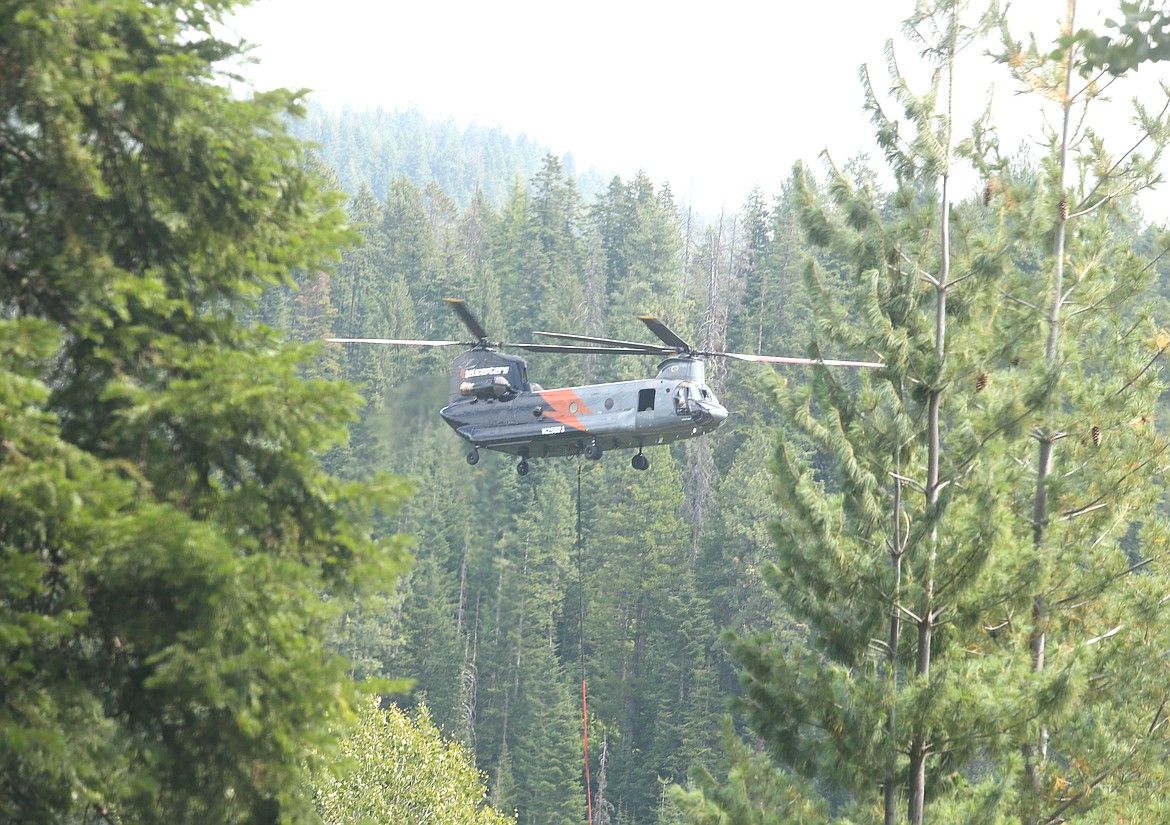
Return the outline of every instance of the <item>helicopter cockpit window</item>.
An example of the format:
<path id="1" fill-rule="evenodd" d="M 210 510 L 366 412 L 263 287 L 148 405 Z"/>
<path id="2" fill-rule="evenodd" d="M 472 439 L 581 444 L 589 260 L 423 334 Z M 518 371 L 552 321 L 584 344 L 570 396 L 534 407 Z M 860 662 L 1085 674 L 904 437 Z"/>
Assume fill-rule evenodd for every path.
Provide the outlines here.
<path id="1" fill-rule="evenodd" d="M 681 383 L 674 394 L 674 403 L 676 414 L 685 417 L 702 413 L 702 404 L 719 404 L 714 394 L 707 386 L 688 383 Z"/>

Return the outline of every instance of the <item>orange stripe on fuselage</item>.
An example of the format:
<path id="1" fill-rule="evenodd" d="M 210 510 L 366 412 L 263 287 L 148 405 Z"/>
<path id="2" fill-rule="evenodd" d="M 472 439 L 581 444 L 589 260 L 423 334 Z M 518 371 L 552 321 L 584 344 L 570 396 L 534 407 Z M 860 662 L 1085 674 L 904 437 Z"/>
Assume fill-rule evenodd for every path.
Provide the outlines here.
<path id="1" fill-rule="evenodd" d="M 543 416 L 578 431 L 586 431 L 587 427 L 578 419 L 578 415 L 590 414 L 591 410 L 587 407 L 574 390 L 570 389 L 557 389 L 537 392 L 547 405 L 543 412 Z M 572 404 L 577 404 L 575 412 L 569 412 Z"/>

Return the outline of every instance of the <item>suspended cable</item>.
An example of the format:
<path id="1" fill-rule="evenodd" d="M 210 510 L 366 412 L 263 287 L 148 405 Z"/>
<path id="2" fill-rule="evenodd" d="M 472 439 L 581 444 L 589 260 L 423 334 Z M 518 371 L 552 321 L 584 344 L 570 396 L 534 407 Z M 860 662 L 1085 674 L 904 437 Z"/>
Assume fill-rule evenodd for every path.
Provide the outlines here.
<path id="1" fill-rule="evenodd" d="M 586 679 L 585 666 L 585 645 L 584 630 L 586 610 L 585 588 L 583 574 L 583 543 L 582 520 L 582 465 L 578 461 L 577 470 L 576 524 L 577 565 L 579 594 L 579 654 L 581 675 L 582 681 Z"/>
<path id="2" fill-rule="evenodd" d="M 593 825 L 593 813 L 591 795 L 591 788 L 589 758 L 587 700 L 586 681 L 582 679 L 582 686 L 583 730 L 585 773 L 586 794 L 587 798 L 588 825 Z"/>
<path id="3" fill-rule="evenodd" d="M 585 647 L 584 630 L 586 610 L 585 588 L 583 573 L 582 493 L 582 466 L 579 461 L 577 468 L 576 530 L 578 581 L 580 597 L 579 634 L 584 754 L 584 769 L 588 818 L 587 825 L 592 825 L 593 818 L 591 784 L 589 758 L 588 731 L 587 694 L 585 672 Z"/>

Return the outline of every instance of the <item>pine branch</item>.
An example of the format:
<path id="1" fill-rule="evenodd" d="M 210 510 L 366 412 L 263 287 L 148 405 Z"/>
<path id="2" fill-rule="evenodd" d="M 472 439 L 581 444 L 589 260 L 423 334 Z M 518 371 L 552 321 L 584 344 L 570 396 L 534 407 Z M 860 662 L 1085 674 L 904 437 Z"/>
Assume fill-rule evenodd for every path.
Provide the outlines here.
<path id="1" fill-rule="evenodd" d="M 1156 352 L 1136 375 L 1120 388 L 1114 395 L 1119 395 L 1133 385 L 1144 373 L 1148 371 L 1155 362 L 1170 346 L 1170 340 L 1159 349 Z"/>
<path id="2" fill-rule="evenodd" d="M 1094 204 L 1086 205 L 1098 190 L 1108 181 L 1113 179 L 1113 175 L 1126 159 L 1130 158 L 1144 143 L 1151 139 L 1149 132 L 1143 132 L 1140 138 L 1112 164 L 1098 180 L 1095 186 L 1085 195 L 1077 209 L 1069 215 L 1069 219 L 1075 218 L 1093 211 L 1116 196 L 1124 194 L 1131 194 L 1147 187 L 1149 182 L 1142 183 L 1137 180 L 1132 184 L 1135 188 L 1130 192 L 1123 188 L 1116 192 L 1107 194 Z M 1160 120 L 1170 111 L 1170 97 L 1158 116 Z M 1102 90 L 1112 83 L 1112 80 Z"/>
<path id="3" fill-rule="evenodd" d="M 1082 791 L 1064 800 L 1062 804 L 1045 820 L 1046 825 L 1057 825 L 1066 821 L 1063 817 L 1064 812 L 1076 804 L 1089 796 L 1092 791 L 1108 778 L 1119 772 L 1129 764 L 1139 752 L 1140 748 L 1136 745 L 1112 767 L 1102 772 L 1093 780 L 1084 786 Z M 1165 713 L 1166 703 L 1164 700 L 1159 706 L 1152 719 L 1147 729 L 1147 737 L 1152 736 L 1166 721 Z"/>
<path id="4" fill-rule="evenodd" d="M 1036 312 L 1040 312 L 1041 311 L 1039 307 L 1029 302 L 1015 296 L 1003 290 L 999 290 L 999 294 L 1003 297 L 1009 300 L 1024 306 Z"/>

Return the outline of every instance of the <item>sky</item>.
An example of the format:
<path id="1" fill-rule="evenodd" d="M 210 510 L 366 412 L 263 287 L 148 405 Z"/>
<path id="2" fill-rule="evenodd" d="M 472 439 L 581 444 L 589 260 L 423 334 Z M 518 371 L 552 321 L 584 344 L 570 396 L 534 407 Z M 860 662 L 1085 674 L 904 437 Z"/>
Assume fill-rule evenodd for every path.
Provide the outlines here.
<path id="1" fill-rule="evenodd" d="M 858 74 L 866 65 L 879 91 L 889 87 L 884 46 L 892 39 L 901 69 L 925 82 L 916 49 L 899 36 L 914 0 L 723 0 L 718 4 L 678 0 L 421 0 L 405 3 L 369 0 L 257 0 L 229 22 L 230 29 L 257 47 L 247 74 L 256 88 L 311 88 L 312 99 L 328 107 L 416 109 L 431 118 L 498 127 L 513 135 L 525 134 L 558 155 L 572 154 L 579 170 L 591 167 L 629 179 L 642 170 L 657 184 L 668 182 L 676 197 L 708 213 L 738 210 L 754 185 L 768 196 L 777 193 L 796 160 L 816 163 L 824 150 L 840 165 L 861 152 L 878 159 Z M 963 58 L 960 123 L 970 123 L 993 95 L 995 117 L 1011 147 L 1035 134 L 1054 108 L 1020 96 L 1003 69 L 973 51 Z M 1068 0 L 1017 0 L 1009 18 L 1016 37 L 1035 31 L 1042 43 L 1055 39 Z M 1079 0 L 1076 25 L 1104 31 L 1104 17 L 1117 14 L 1115 0 Z M 1137 87 L 1119 96 L 1165 101 L 1156 81 L 1170 78 L 1163 66 L 1148 66 L 1138 71 Z M 1128 139 L 1126 110 L 1107 117 L 1120 142 Z"/>

